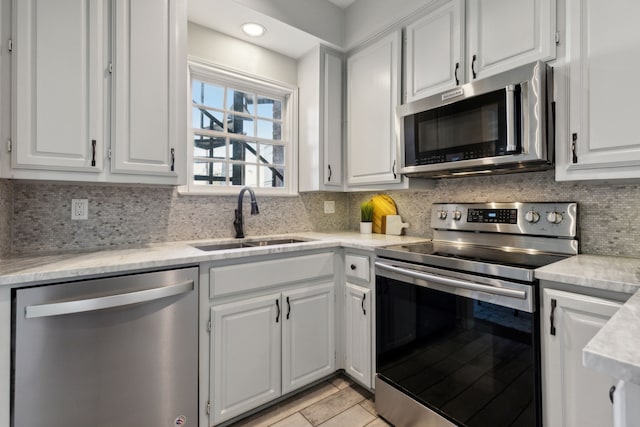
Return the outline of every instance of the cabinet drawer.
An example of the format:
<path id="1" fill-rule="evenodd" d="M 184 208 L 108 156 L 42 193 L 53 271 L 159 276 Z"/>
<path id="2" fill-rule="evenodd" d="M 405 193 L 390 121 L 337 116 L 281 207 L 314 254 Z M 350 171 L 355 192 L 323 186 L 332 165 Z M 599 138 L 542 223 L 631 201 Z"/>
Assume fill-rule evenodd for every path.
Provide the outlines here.
<path id="1" fill-rule="evenodd" d="M 351 255 L 347 254 L 345 257 L 345 273 L 348 278 L 352 278 L 359 279 L 369 282 L 370 278 L 369 257 L 365 256 L 357 255 Z"/>
<path id="2" fill-rule="evenodd" d="M 210 298 L 266 288 L 273 286 L 287 284 L 300 281 L 305 281 L 327 277 L 332 277 L 334 273 L 334 253 L 323 253 L 303 256 L 298 256 L 280 259 L 256 262 L 250 262 L 219 267 L 210 268 Z"/>

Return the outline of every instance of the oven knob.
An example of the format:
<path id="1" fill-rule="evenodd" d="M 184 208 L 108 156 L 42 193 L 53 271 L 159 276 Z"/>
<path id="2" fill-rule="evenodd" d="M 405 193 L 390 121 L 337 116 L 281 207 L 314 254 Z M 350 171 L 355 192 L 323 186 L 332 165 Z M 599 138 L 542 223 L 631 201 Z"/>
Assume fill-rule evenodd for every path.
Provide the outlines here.
<path id="1" fill-rule="evenodd" d="M 525 220 L 530 223 L 536 223 L 539 221 L 540 217 L 539 213 L 535 211 L 531 210 L 532 211 L 528 211 L 525 215 Z"/>
<path id="2" fill-rule="evenodd" d="M 459 221 L 461 219 L 461 215 L 462 215 L 461 211 L 457 210 L 455 211 L 453 211 L 452 216 L 453 219 L 457 221 Z"/>
<path id="3" fill-rule="evenodd" d="M 445 210 L 442 210 L 438 211 L 438 218 L 442 220 L 445 220 L 447 218 L 448 212 Z"/>
<path id="4" fill-rule="evenodd" d="M 554 224 L 558 224 L 563 221 L 563 217 L 562 213 L 555 211 L 551 212 L 547 212 L 547 221 L 550 223 Z"/>

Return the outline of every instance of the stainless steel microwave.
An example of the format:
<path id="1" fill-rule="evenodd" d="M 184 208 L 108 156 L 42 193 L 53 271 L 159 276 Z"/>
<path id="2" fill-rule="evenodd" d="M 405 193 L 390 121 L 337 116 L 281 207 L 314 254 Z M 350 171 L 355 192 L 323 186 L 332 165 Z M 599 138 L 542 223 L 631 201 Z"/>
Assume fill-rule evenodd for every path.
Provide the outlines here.
<path id="1" fill-rule="evenodd" d="M 407 176 L 424 177 L 445 177 L 489 173 L 504 173 L 548 169 L 553 165 L 554 152 L 553 69 L 543 62 L 536 62 L 467 84 L 442 93 L 399 106 L 396 110 L 396 132 L 401 163 L 399 171 Z"/>

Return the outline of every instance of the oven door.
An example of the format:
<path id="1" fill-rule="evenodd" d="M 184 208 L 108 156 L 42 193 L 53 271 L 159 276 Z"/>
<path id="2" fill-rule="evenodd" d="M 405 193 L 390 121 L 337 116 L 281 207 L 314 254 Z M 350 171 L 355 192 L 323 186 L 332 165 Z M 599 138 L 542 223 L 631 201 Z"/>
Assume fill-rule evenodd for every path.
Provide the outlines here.
<path id="1" fill-rule="evenodd" d="M 536 288 L 531 284 L 516 283 L 394 261 L 378 259 L 376 263 L 376 345 L 378 381 L 419 403 L 430 413 L 408 420 L 409 409 L 404 409 L 394 402 L 391 406 L 384 401 L 386 393 L 376 396 L 376 404 L 382 415 L 397 425 L 523 426 L 541 426 L 539 329 Z M 431 416 L 443 421 L 426 421 Z"/>

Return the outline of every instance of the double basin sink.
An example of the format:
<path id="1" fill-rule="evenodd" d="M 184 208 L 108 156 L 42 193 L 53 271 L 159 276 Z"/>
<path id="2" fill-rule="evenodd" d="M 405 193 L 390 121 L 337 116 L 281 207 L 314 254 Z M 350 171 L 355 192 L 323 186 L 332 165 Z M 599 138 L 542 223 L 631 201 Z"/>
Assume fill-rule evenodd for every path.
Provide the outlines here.
<path id="1" fill-rule="evenodd" d="M 291 238 L 287 238 L 285 239 L 274 239 L 252 240 L 246 240 L 231 242 L 226 242 L 214 244 L 194 245 L 195 248 L 204 251 L 217 251 L 233 249 L 258 247 L 279 245 L 301 243 L 307 242 L 310 240 L 306 240 Z"/>

